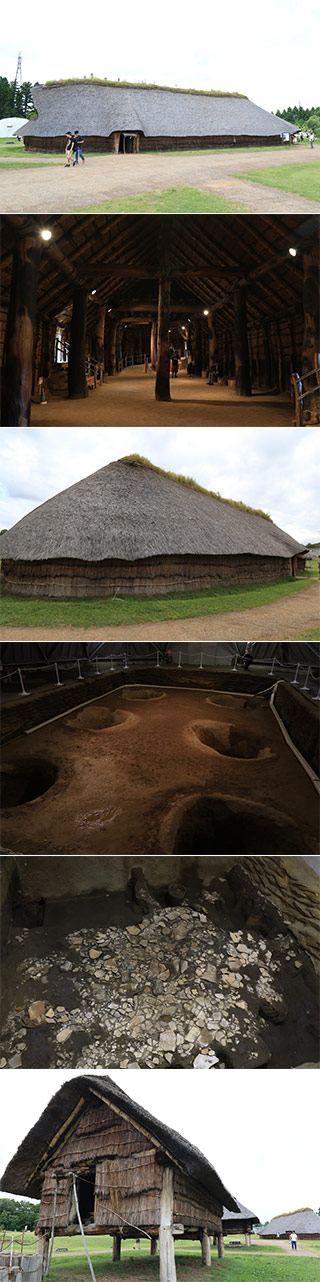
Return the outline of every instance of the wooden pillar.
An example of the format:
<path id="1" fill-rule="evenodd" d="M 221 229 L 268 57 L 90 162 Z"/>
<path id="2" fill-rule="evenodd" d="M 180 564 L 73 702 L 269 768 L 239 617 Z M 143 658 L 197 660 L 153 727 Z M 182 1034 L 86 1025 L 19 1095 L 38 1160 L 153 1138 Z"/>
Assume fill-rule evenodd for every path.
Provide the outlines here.
<path id="1" fill-rule="evenodd" d="M 251 1245 L 251 1233 L 248 1229 L 245 1234 L 245 1245 L 248 1247 L 252 1246 Z"/>
<path id="2" fill-rule="evenodd" d="M 315 240 L 305 251 L 303 255 L 304 278 L 303 293 L 304 328 L 302 354 L 302 376 L 314 368 L 315 358 L 320 350 L 320 319 L 319 286 L 318 240 Z M 319 394 L 315 392 L 315 396 L 309 396 L 304 402 L 304 412 L 311 420 L 316 421 L 319 408 L 318 399 Z M 303 390 L 311 392 L 316 388 L 317 379 L 315 374 L 303 384 Z"/>
<path id="3" fill-rule="evenodd" d="M 38 280 L 42 247 L 42 243 L 38 227 L 32 224 L 21 229 L 16 235 L 14 248 L 10 295 L 3 355 L 1 417 L 2 426 L 28 426 L 30 422 L 33 366 L 33 354 Z"/>
<path id="4" fill-rule="evenodd" d="M 160 1209 L 159 1247 L 160 1261 L 160 1282 L 176 1282 L 176 1275 L 174 1249 L 174 1239 L 172 1231 L 173 1217 L 173 1171 L 172 1167 L 164 1167 Z"/>
<path id="5" fill-rule="evenodd" d="M 157 367 L 155 389 L 155 397 L 157 401 L 167 402 L 171 400 L 170 391 L 170 363 L 169 340 L 170 314 L 170 279 L 161 274 L 159 281 L 158 306 L 158 324 L 157 347 Z"/>
<path id="6" fill-rule="evenodd" d="M 208 309 L 208 365 L 209 371 L 212 367 L 214 362 L 214 357 L 216 342 L 214 326 L 214 317 L 212 309 Z"/>
<path id="7" fill-rule="evenodd" d="M 156 370 L 156 358 L 157 354 L 156 347 L 156 338 L 157 326 L 156 321 L 153 321 L 151 327 L 150 355 L 152 369 Z"/>
<path id="8" fill-rule="evenodd" d="M 251 396 L 250 366 L 247 325 L 246 290 L 246 285 L 241 285 L 234 290 L 234 328 L 235 358 L 236 390 L 240 396 Z"/>
<path id="9" fill-rule="evenodd" d="M 150 1248 L 150 1252 L 151 1256 L 155 1256 L 157 1253 L 157 1239 L 154 1237 L 152 1237 L 151 1240 Z"/>
<path id="10" fill-rule="evenodd" d="M 94 346 L 94 351 L 95 359 L 104 370 L 104 352 L 105 348 L 104 344 L 105 326 L 106 306 L 98 306 L 96 320 Z"/>
<path id="11" fill-rule="evenodd" d="M 267 321 L 264 321 L 262 325 L 263 344 L 264 362 L 264 382 L 265 386 L 269 391 L 272 387 L 272 371 L 270 347 L 270 343 L 269 326 Z"/>
<path id="12" fill-rule="evenodd" d="M 76 285 L 74 291 L 71 327 L 70 346 L 68 368 L 68 394 L 71 399 L 85 398 L 88 393 L 85 370 L 87 304 L 87 292 L 84 287 Z"/>
<path id="13" fill-rule="evenodd" d="M 119 1262 L 121 1258 L 121 1239 L 119 1234 L 115 1234 L 113 1237 L 112 1258 L 113 1262 Z"/>
<path id="14" fill-rule="evenodd" d="M 203 1229 L 202 1232 L 201 1244 L 202 1252 L 202 1264 L 207 1267 L 211 1267 L 211 1247 L 210 1238 L 206 1229 Z"/>
<path id="15" fill-rule="evenodd" d="M 201 377 L 202 371 L 202 357 L 201 334 L 201 330 L 200 321 L 196 319 L 193 329 L 192 354 L 195 375 Z"/>
<path id="16" fill-rule="evenodd" d="M 47 321 L 44 325 L 41 362 L 41 373 L 45 379 L 48 379 L 51 371 L 53 359 L 55 332 L 56 334 L 56 322 Z"/>
<path id="17" fill-rule="evenodd" d="M 116 371 L 116 354 L 117 332 L 117 327 L 118 323 L 116 319 L 110 322 L 107 331 L 105 349 L 106 347 L 105 358 L 105 362 L 109 377 L 113 375 Z"/>
<path id="18" fill-rule="evenodd" d="M 223 1237 L 223 1233 L 219 1231 L 218 1236 L 218 1257 L 220 1258 L 224 1258 L 225 1251 Z"/>
<path id="19" fill-rule="evenodd" d="M 295 333 L 295 319 L 293 316 L 290 320 L 290 360 L 291 372 L 296 372 L 297 370 L 296 340 Z"/>

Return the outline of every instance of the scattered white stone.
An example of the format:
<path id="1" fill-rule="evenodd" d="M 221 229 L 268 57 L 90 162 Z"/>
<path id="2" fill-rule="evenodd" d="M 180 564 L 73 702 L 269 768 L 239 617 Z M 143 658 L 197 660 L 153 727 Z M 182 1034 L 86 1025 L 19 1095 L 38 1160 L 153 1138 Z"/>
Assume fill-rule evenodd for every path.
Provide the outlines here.
<path id="1" fill-rule="evenodd" d="M 56 1039 L 58 1043 L 64 1043 L 70 1038 L 72 1030 L 67 1028 L 63 1028 L 57 1035 L 57 1039 Z"/>
<path id="2" fill-rule="evenodd" d="M 213 1053 L 211 1054 L 198 1054 L 193 1062 L 193 1068 L 200 1070 L 204 1069 L 208 1070 L 214 1067 L 214 1065 L 219 1063 L 218 1057 Z"/>
<path id="3" fill-rule="evenodd" d="M 31 1021 L 36 1021 L 44 1015 L 45 1011 L 45 1003 L 39 1000 L 32 1003 L 28 1008 L 28 1015 Z"/>

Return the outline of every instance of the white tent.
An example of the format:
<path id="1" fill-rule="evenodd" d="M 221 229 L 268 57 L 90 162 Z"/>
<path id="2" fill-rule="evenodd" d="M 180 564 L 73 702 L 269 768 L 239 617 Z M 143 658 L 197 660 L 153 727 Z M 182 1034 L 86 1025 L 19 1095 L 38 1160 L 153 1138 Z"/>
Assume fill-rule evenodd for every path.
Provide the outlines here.
<path id="1" fill-rule="evenodd" d="M 18 117 L 8 117 L 0 120 L 0 138 L 11 138 L 15 135 L 16 131 L 18 131 L 27 123 L 26 118 Z"/>

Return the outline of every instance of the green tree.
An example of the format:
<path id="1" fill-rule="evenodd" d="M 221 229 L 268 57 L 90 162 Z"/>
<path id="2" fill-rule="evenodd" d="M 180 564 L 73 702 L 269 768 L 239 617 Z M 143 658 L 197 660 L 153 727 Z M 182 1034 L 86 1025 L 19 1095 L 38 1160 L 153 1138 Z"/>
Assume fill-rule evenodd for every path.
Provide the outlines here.
<path id="1" fill-rule="evenodd" d="M 26 1226 L 30 1231 L 34 1231 L 38 1216 L 40 1203 L 35 1204 L 24 1200 L 20 1200 L 5 1198 L 0 1198 L 0 1227 L 8 1232 L 21 1232 Z"/>

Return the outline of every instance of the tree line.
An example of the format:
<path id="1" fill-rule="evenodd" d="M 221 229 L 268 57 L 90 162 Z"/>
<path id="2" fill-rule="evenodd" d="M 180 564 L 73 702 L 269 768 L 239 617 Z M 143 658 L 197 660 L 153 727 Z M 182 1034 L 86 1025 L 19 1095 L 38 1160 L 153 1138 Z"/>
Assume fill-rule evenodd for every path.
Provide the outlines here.
<path id="1" fill-rule="evenodd" d="M 27 1227 L 30 1231 L 34 1230 L 38 1218 L 40 1202 L 35 1204 L 27 1201 L 8 1198 L 0 1198 L 0 1228 L 9 1232 L 20 1232 Z"/>
<path id="2" fill-rule="evenodd" d="M 35 111 L 32 94 L 32 84 L 26 80 L 19 89 L 15 81 L 9 82 L 6 77 L 0 77 L 0 119 L 12 116 L 17 116 L 29 118 Z"/>
<path id="3" fill-rule="evenodd" d="M 297 129 L 308 132 L 312 132 L 320 134 L 320 106 L 317 107 L 305 108 L 298 106 L 288 107 L 282 110 L 278 109 L 275 113 L 276 116 L 284 119 L 290 123 L 297 126 Z"/>

